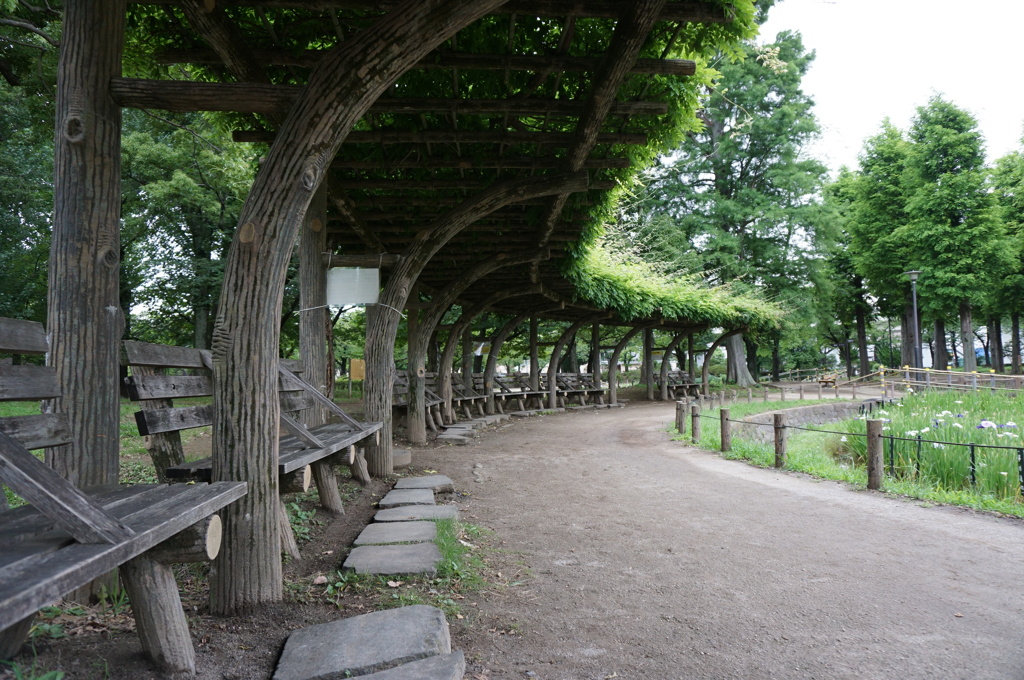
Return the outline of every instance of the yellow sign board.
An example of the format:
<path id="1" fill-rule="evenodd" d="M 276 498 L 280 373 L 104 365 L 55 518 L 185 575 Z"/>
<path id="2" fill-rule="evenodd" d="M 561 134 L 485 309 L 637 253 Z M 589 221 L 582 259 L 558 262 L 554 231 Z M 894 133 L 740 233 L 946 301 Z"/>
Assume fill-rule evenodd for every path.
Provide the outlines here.
<path id="1" fill-rule="evenodd" d="M 350 359 L 349 378 L 354 381 L 360 381 L 365 379 L 365 360 L 352 358 L 354 359 Z"/>

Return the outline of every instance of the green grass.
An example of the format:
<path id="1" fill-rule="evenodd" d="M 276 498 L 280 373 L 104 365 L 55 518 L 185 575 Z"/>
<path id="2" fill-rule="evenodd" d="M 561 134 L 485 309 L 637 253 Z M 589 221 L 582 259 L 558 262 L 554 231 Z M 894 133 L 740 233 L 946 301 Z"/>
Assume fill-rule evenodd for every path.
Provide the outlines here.
<path id="1" fill-rule="evenodd" d="M 339 571 L 329 576 L 324 588 L 306 583 L 289 584 L 289 591 L 294 598 L 304 601 L 319 596 L 340 606 L 344 603 L 346 593 L 368 597 L 376 608 L 390 608 L 420 604 L 428 604 L 442 609 L 450 618 L 462 618 L 463 604 L 467 596 L 489 586 L 486 574 L 488 569 L 483 554 L 488 549 L 479 542 L 489 536 L 489 532 L 479 527 L 454 520 L 437 520 L 437 543 L 441 556 L 436 575 L 416 575 L 388 576 L 359 574 L 349 571 Z"/>
<path id="2" fill-rule="evenodd" d="M 969 482 L 969 456 L 966 448 L 947 446 L 942 448 L 921 444 L 921 458 L 917 458 L 917 441 L 897 442 L 894 459 L 896 475 L 886 477 L 883 488 L 890 493 L 937 503 L 954 505 L 1024 517 L 1024 507 L 1017 488 L 1017 453 L 978 449 L 976 474 L 979 484 L 972 488 Z M 983 419 L 1002 425 L 1024 423 L 1024 404 L 988 393 L 936 393 L 909 395 L 901 406 L 889 405 L 875 416 L 890 419 L 885 434 L 895 433 L 901 436 L 928 428 L 922 438 L 930 436 L 949 442 L 1001 443 L 1021 441 L 1008 435 L 1021 430 L 1013 427 L 976 427 Z M 821 478 L 845 482 L 859 488 L 866 488 L 867 476 L 864 461 L 865 439 L 855 435 L 866 431 L 863 419 L 853 419 L 840 423 L 810 427 L 848 433 L 844 435 L 800 430 L 789 431 L 786 469 L 803 472 Z M 772 467 L 774 463 L 774 445 L 746 440 L 733 435 L 731 452 L 720 454 L 726 458 L 746 461 L 762 467 Z M 794 402 L 795 401 L 729 405 L 731 420 L 762 412 L 834 400 Z M 703 419 L 700 448 L 718 451 L 720 447 L 718 412 L 718 408 L 705 410 Z M 886 441 L 884 451 L 887 473 L 889 468 L 889 447 Z M 681 437 L 677 432 L 674 439 L 690 442 L 689 432 Z M 943 411 L 950 411 L 950 415 L 939 417 Z M 952 422 L 962 422 L 961 427 L 952 426 Z"/>

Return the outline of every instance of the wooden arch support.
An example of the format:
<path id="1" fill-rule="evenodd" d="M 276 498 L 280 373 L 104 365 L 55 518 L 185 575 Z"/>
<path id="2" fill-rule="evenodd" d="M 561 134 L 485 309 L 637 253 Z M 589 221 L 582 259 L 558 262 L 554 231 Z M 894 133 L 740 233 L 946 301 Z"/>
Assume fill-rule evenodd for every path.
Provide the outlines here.
<path id="1" fill-rule="evenodd" d="M 567 341 L 582 327 L 609 317 L 608 313 L 604 312 L 588 316 L 572 324 L 563 332 L 554 345 L 548 367 L 548 386 L 549 394 L 548 398 L 549 408 L 554 409 L 558 407 L 557 398 L 557 370 L 563 348 Z"/>
<path id="2" fill-rule="evenodd" d="M 744 329 L 740 328 L 726 332 L 714 341 L 710 347 L 706 351 L 702 367 L 701 378 L 701 393 L 706 396 L 709 394 L 708 386 L 709 370 L 711 357 L 718 348 L 723 344 L 725 340 L 732 336 L 743 332 Z"/>
<path id="3" fill-rule="evenodd" d="M 367 366 L 367 379 L 364 384 L 367 420 L 383 422 L 379 443 L 367 447 L 368 470 L 372 476 L 383 477 L 393 472 L 391 436 L 392 429 L 391 412 L 394 371 L 393 350 L 399 323 L 399 311 L 405 307 L 412 287 L 428 262 L 449 240 L 471 224 L 494 211 L 520 200 L 552 195 L 565 191 L 584 191 L 589 184 L 585 173 L 529 178 L 502 182 L 466 200 L 418 234 L 404 252 L 389 277 L 376 307 L 379 311 L 368 315 L 366 356 Z M 410 402 L 414 397 L 412 393 L 414 375 L 410 369 Z M 501 266 L 509 264 L 507 258 Z"/>
<path id="4" fill-rule="evenodd" d="M 353 126 L 396 79 L 454 33 L 499 6 L 502 0 L 404 0 L 353 38 L 330 51 L 310 75 L 308 83 L 284 122 L 243 206 L 227 260 L 213 345 L 214 385 L 213 479 L 247 481 L 250 493 L 224 511 L 224 546 L 211 579 L 212 611 L 217 614 L 231 614 L 262 602 L 280 600 L 284 591 L 278 546 L 276 468 L 278 453 L 277 357 L 280 331 L 279 316 L 288 266 L 300 223 L 330 163 Z"/>
<path id="5" fill-rule="evenodd" d="M 609 403 L 613 405 L 617 403 L 618 371 L 617 370 L 619 357 L 626 346 L 645 326 L 635 326 L 626 333 L 615 346 L 609 359 Z"/>
<path id="6" fill-rule="evenodd" d="M 438 362 L 438 383 L 440 390 L 439 394 L 444 401 L 443 411 L 446 419 L 454 421 L 453 394 L 451 386 L 452 363 L 456 349 L 462 336 L 473 320 L 488 307 L 501 301 L 514 297 L 530 294 L 536 294 L 539 290 L 538 286 L 525 289 L 498 291 L 477 303 L 465 309 L 452 327 Z"/>
<path id="7" fill-rule="evenodd" d="M 481 278 L 502 268 L 530 262 L 547 257 L 547 251 L 525 251 L 517 254 L 502 255 L 495 259 L 483 262 L 448 284 L 442 293 L 433 298 L 419 320 L 420 332 L 411 337 L 409 343 L 409 399 L 408 416 L 410 440 L 414 443 L 426 443 L 425 417 L 424 366 L 428 340 L 435 332 L 437 326 L 447 310 L 468 287 Z M 439 359 L 438 366 L 439 372 L 444 365 L 444 361 Z M 448 391 L 447 403 L 451 402 L 450 387 Z"/>
<path id="8" fill-rule="evenodd" d="M 668 401 L 668 374 L 671 356 L 679 344 L 687 335 L 684 331 L 675 335 L 665 349 L 660 368 L 660 394 L 659 396 L 661 401 Z"/>

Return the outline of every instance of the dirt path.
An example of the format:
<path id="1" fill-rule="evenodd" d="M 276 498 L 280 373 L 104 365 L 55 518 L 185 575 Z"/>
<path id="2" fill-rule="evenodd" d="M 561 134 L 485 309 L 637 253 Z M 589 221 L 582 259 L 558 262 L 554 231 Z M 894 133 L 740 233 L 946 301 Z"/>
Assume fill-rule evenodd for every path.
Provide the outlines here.
<path id="1" fill-rule="evenodd" d="M 1024 523 L 891 498 L 793 474 L 758 469 L 669 441 L 664 429 L 672 418 L 672 405 L 642 404 L 619 410 L 575 413 L 515 421 L 496 432 L 483 434 L 472 446 L 416 451 L 416 462 L 445 472 L 471 494 L 462 511 L 468 521 L 496 530 L 507 553 L 500 559 L 505 579 L 517 580 L 516 570 L 533 573 L 526 583 L 480 597 L 475 612 L 452 632 L 470 661 L 470 678 L 648 678 L 1024 678 L 1024 582 L 1019 575 L 1024 559 Z"/>

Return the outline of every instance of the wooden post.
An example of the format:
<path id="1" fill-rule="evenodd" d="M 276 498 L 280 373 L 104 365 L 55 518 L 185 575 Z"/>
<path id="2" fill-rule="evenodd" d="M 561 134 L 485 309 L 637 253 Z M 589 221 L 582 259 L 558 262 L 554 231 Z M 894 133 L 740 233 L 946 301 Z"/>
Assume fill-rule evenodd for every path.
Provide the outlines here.
<path id="1" fill-rule="evenodd" d="M 786 392 L 784 387 L 780 389 L 779 401 L 785 401 L 786 399 Z"/>
<path id="2" fill-rule="evenodd" d="M 596 323 L 592 325 L 591 334 L 591 349 L 588 367 L 592 376 L 592 381 L 595 387 L 602 387 L 601 363 L 600 346 L 600 324 Z"/>
<path id="3" fill-rule="evenodd" d="M 670 365 L 670 359 L 676 348 L 684 336 L 678 333 L 670 342 L 665 349 L 660 368 L 660 399 L 666 402 L 669 398 L 668 376 Z"/>
<path id="4" fill-rule="evenodd" d="M 884 476 L 884 466 L 882 433 L 883 421 L 879 419 L 870 419 L 866 421 L 867 427 L 867 467 L 868 477 L 867 488 L 873 490 L 881 490 Z"/>
<path id="5" fill-rule="evenodd" d="M 422 310 L 414 304 L 407 308 L 407 374 L 408 387 L 406 424 L 409 441 L 415 445 L 424 445 L 427 440 L 427 423 L 425 385 L 427 344 L 434 329 L 425 327 L 422 322 Z M 420 296 L 415 287 L 408 297 L 413 303 L 418 303 Z"/>
<path id="6" fill-rule="evenodd" d="M 786 463 L 786 443 L 785 414 L 781 413 L 773 413 L 773 420 L 775 459 L 775 468 L 783 468 Z"/>
<path id="7" fill-rule="evenodd" d="M 617 403 L 618 371 L 618 363 L 621 353 L 630 340 L 643 328 L 639 326 L 636 326 L 628 331 L 616 345 L 609 359 L 609 401 L 612 405 Z"/>
<path id="8" fill-rule="evenodd" d="M 823 396 L 823 387 L 821 382 L 819 382 L 817 386 L 817 396 L 818 400 L 822 400 Z"/>
<path id="9" fill-rule="evenodd" d="M 535 315 L 530 318 L 529 340 L 530 346 L 530 382 L 531 390 L 535 391 L 539 391 L 540 387 L 540 376 L 538 340 L 539 324 L 539 320 Z"/>
<path id="10" fill-rule="evenodd" d="M 467 323 L 465 329 L 462 334 L 461 343 L 462 354 L 461 361 L 462 366 L 461 369 L 463 385 L 472 389 L 473 357 L 474 357 L 471 318 Z"/>
<path id="11" fill-rule="evenodd" d="M 334 379 L 328 354 L 331 315 L 326 302 L 326 284 L 327 270 L 322 255 L 327 249 L 326 188 L 322 186 L 315 194 L 306 213 L 300 233 L 299 253 L 300 281 L 300 355 L 303 361 L 305 380 L 329 399 L 333 394 Z M 312 465 L 312 475 L 316 484 L 321 505 L 327 510 L 336 514 L 345 514 L 334 468 L 329 463 L 319 462 Z M 316 427 L 328 422 L 327 409 L 315 403 L 300 413 L 301 422 L 308 427 Z"/>
<path id="12" fill-rule="evenodd" d="M 168 677 L 191 677 L 195 672 L 195 655 L 172 567 L 143 554 L 125 563 L 120 570 L 132 608 L 138 633 L 144 654 L 155 662 Z"/>
<path id="13" fill-rule="evenodd" d="M 696 374 L 695 347 L 694 340 L 694 336 L 691 332 L 687 337 L 688 376 L 691 383 L 695 382 Z"/>
<path id="14" fill-rule="evenodd" d="M 799 397 L 798 397 L 801 401 L 805 399 L 804 388 L 804 383 L 800 381 L 799 388 Z"/>
<path id="15" fill-rule="evenodd" d="M 681 434 L 685 433 L 686 402 L 682 401 L 675 401 L 676 408 L 675 411 L 675 424 L 677 431 Z"/>
<path id="16" fill-rule="evenodd" d="M 765 387 L 767 388 L 764 388 L 763 397 L 763 402 L 767 403 L 769 400 L 769 388 Z"/>
<path id="17" fill-rule="evenodd" d="M 731 409 L 723 408 L 720 411 L 720 422 L 721 432 L 720 436 L 721 442 L 721 452 L 727 452 L 731 450 L 731 431 L 729 418 Z"/>
<path id="18" fill-rule="evenodd" d="M 691 436 L 693 444 L 695 445 L 699 444 L 700 436 L 700 407 L 694 404 L 691 408 Z"/>
<path id="19" fill-rule="evenodd" d="M 747 403 L 753 403 L 753 391 L 751 387 L 747 387 Z"/>
<path id="20" fill-rule="evenodd" d="M 856 383 L 851 383 L 851 398 L 856 401 L 857 395 L 857 387 Z"/>
<path id="21" fill-rule="evenodd" d="M 646 398 L 650 401 L 654 401 L 653 359 L 653 348 L 654 344 L 653 333 L 653 329 L 649 328 L 644 328 L 643 345 L 642 379 L 646 386 Z"/>

